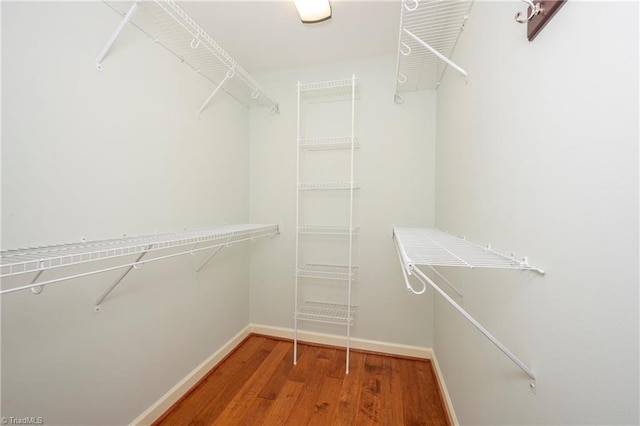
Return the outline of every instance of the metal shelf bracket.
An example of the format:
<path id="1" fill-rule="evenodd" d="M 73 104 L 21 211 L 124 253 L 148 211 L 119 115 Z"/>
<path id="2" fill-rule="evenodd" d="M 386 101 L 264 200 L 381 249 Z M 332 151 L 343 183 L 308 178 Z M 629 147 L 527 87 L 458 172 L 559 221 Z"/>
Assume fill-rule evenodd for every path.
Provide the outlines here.
<path id="1" fill-rule="evenodd" d="M 461 306 L 457 303 L 419 269 L 415 267 L 411 269 L 415 272 L 414 276 L 426 287 L 427 283 L 435 290 L 451 305 L 459 312 L 477 329 L 527 375 L 530 380 L 529 384 L 531 390 L 535 393 L 536 378 L 534 373 L 508 349 Z"/>
<path id="2" fill-rule="evenodd" d="M 136 11 L 139 5 L 139 0 L 136 0 L 132 5 L 104 47 L 97 57 L 96 60 L 96 68 L 101 71 L 103 68 L 102 63 L 104 59 L 120 34 L 131 18 Z"/>
<path id="3" fill-rule="evenodd" d="M 41 285 L 41 286 L 30 287 L 31 292 L 36 295 L 37 295 L 41 294 L 44 288 L 45 287 Z M 41 269 L 32 280 L 29 285 L 31 285 L 35 284 L 44 271 L 45 270 Z"/>
<path id="4" fill-rule="evenodd" d="M 465 77 L 468 76 L 467 72 L 447 57 L 438 51 L 411 32 L 405 28 L 402 28 L 403 32 L 408 35 L 440 59 L 446 63 L 451 66 L 457 71 Z M 401 53 L 406 56 L 411 53 L 410 47 L 407 54 L 406 51 L 401 50 Z M 408 49 L 409 46 L 403 43 Z"/>
<path id="5" fill-rule="evenodd" d="M 197 112 L 198 117 L 201 113 L 209 103 L 211 100 L 217 93 L 222 87 L 226 81 L 234 77 L 235 73 L 234 68 L 230 68 L 232 69 L 228 70 L 224 78 L 223 79 L 204 102 Z"/>
<path id="6" fill-rule="evenodd" d="M 221 249 L 228 246 L 227 244 L 220 246 L 216 247 L 213 253 L 205 260 L 201 266 L 197 268 L 194 274 L 195 277 L 197 277 L 199 273 L 209 262 Z M 251 240 L 254 241 L 253 237 Z"/>
<path id="7" fill-rule="evenodd" d="M 418 239 L 412 237 L 406 227 L 401 233 L 405 243 L 409 242 L 408 246 L 399 240 L 399 230 L 394 227 L 394 239 L 406 286 L 409 291 L 415 294 L 423 294 L 426 290 L 428 285 L 438 293 L 492 343 L 526 374 L 530 380 L 529 384 L 531 391 L 535 393 L 536 387 L 536 377 L 532 370 L 528 367 L 508 349 L 461 306 L 455 301 L 420 269 L 413 256 L 421 256 L 415 252 L 415 246 L 418 240 L 423 247 L 427 234 L 413 234 L 418 235 Z M 457 259 L 460 263 L 457 267 L 465 264 L 469 267 L 475 267 L 451 251 L 452 246 L 441 242 L 445 240 L 434 241 L 430 247 L 431 251 L 430 256 L 439 257 L 432 251 L 437 251 L 439 256 L 446 252 Z M 515 262 L 520 268 L 534 271 L 543 274 L 541 269 L 530 267 L 525 257 L 522 262 Z M 422 285 L 421 290 L 415 290 L 408 279 L 413 275 Z M 425 258 L 417 263 L 430 267 L 439 277 L 444 278 L 438 272 L 433 269 Z M 488 245 L 484 250 L 495 254 Z M 454 287 L 455 291 L 462 296 L 460 292 Z M 465 242 L 464 237 L 458 240 Z M 410 257 L 407 252 L 412 253 Z M 496 263 L 493 267 L 498 267 Z M 473 243 L 464 243 L 471 245 Z"/>
<path id="8" fill-rule="evenodd" d="M 102 303 L 106 298 L 115 288 L 129 273 L 133 269 L 139 270 L 143 268 L 144 263 L 139 263 L 152 247 L 152 245 L 148 245 L 147 251 L 142 252 L 137 258 L 134 263 L 127 268 L 120 276 L 100 297 L 95 303 L 93 309 L 94 313 L 100 312 Z"/>

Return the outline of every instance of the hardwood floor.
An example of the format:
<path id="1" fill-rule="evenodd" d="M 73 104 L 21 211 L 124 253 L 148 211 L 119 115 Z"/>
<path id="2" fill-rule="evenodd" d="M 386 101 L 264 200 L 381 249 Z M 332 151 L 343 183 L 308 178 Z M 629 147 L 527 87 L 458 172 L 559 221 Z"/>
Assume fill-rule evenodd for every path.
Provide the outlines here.
<path id="1" fill-rule="evenodd" d="M 229 356 L 159 419 L 153 425 L 324 425 L 448 425 L 450 421 L 445 410 L 430 361 L 404 358 L 352 350 L 350 357 L 350 374 L 345 374 L 345 351 L 341 349 L 303 344 L 298 344 L 298 364 L 293 366 L 293 342 L 252 334 Z"/>

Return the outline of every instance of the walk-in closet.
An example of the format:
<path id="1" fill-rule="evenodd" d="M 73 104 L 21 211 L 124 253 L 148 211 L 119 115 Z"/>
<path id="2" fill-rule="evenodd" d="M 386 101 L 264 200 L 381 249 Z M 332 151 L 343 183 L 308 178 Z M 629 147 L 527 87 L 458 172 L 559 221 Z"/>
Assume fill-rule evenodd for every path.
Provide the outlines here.
<path id="1" fill-rule="evenodd" d="M 1 115 L 0 412 L 2 424 L 89 425 L 249 424 L 254 425 L 459 424 L 463 425 L 632 424 L 640 423 L 640 4 L 635 1 L 527 0 L 322 0 L 206 1 L 138 0 L 134 1 L 0 1 Z"/>

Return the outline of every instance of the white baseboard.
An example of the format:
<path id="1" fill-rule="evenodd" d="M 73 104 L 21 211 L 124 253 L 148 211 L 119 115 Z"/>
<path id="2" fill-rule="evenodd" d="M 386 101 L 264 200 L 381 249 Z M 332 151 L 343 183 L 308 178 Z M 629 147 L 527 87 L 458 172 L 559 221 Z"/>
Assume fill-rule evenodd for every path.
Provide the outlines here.
<path id="1" fill-rule="evenodd" d="M 226 356 L 242 342 L 251 332 L 250 330 L 251 326 L 247 326 L 228 341 L 219 349 L 197 367 L 150 407 L 131 422 L 130 426 L 137 425 L 150 425 L 155 421 L 163 414 L 184 395 L 202 378 Z"/>
<path id="2" fill-rule="evenodd" d="M 452 401 L 448 392 L 444 379 L 444 377 L 438 363 L 437 358 L 433 352 L 431 360 L 433 364 L 436 375 L 437 380 L 442 394 L 443 399 L 450 416 L 451 421 L 453 425 L 458 426 L 459 424 L 454 410 Z"/>
<path id="3" fill-rule="evenodd" d="M 431 359 L 433 355 L 432 348 L 382 342 L 356 338 L 351 338 L 351 348 L 356 349 L 389 354 L 426 359 Z M 345 346 L 347 337 L 343 336 L 334 335 L 298 330 L 298 339 L 301 341 L 332 346 Z M 293 339 L 293 329 L 268 326 L 255 324 L 250 324 L 251 333 L 261 334 L 280 338 Z"/>
<path id="4" fill-rule="evenodd" d="M 248 336 L 252 333 L 287 339 L 293 339 L 293 329 L 253 324 L 249 324 L 197 367 L 137 418 L 129 426 L 150 425 L 163 414 L 184 395 L 201 379 Z M 395 355 L 412 357 L 432 360 L 439 385 L 453 424 L 459 425 L 440 369 L 432 349 L 427 347 L 422 347 L 389 343 L 356 338 L 351 338 L 351 348 L 356 349 Z M 298 340 L 306 342 L 334 346 L 344 346 L 346 342 L 346 337 L 312 332 L 298 331 Z"/>

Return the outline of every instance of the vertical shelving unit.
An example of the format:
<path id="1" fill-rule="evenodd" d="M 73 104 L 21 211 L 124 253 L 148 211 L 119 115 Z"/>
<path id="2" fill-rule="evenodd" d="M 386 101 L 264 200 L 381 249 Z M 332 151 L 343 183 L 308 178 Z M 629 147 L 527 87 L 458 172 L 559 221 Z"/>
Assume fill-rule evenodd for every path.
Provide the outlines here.
<path id="1" fill-rule="evenodd" d="M 355 132 L 355 102 L 359 95 L 358 82 L 354 75 L 349 79 L 309 83 L 298 82 L 297 121 L 296 256 L 294 302 L 294 365 L 297 361 L 298 332 L 301 320 L 338 325 L 345 327 L 346 343 L 346 373 L 349 373 L 349 359 L 351 328 L 356 308 L 352 302 L 352 287 L 358 275 L 354 260 L 354 238 L 358 230 L 354 226 L 354 192 L 359 188 L 355 181 L 355 155 L 359 145 Z M 329 132 L 333 134 L 327 135 L 316 135 Z"/>

